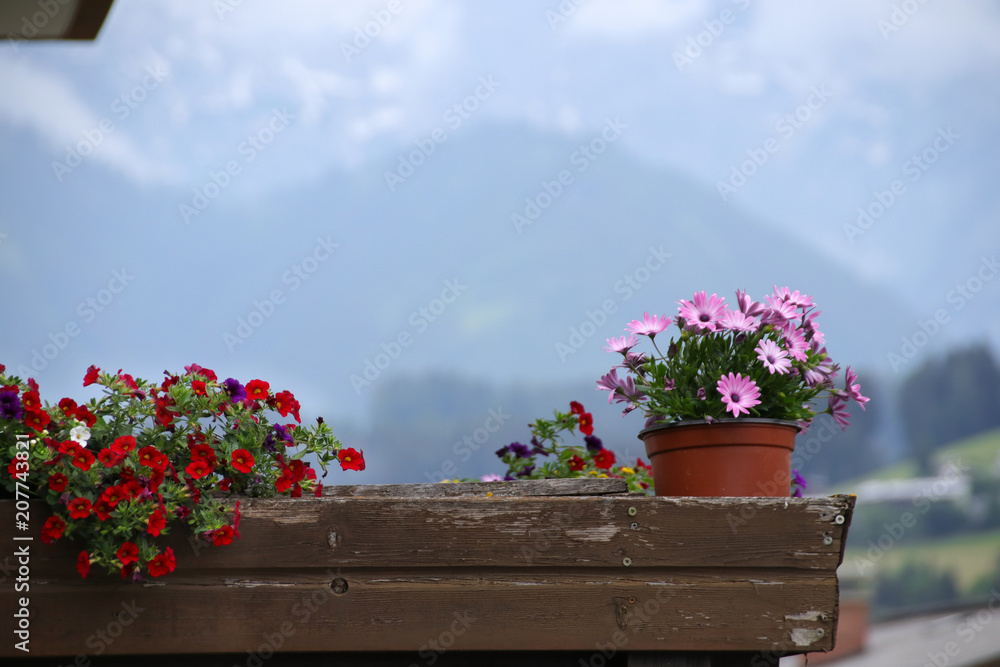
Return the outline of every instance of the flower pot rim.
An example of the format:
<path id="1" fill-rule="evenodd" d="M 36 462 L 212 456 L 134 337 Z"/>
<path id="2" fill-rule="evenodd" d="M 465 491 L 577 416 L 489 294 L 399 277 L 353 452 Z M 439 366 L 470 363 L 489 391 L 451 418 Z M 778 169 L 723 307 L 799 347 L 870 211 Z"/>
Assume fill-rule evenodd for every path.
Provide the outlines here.
<path id="1" fill-rule="evenodd" d="M 664 424 L 657 424 L 640 430 L 637 436 L 639 440 L 645 440 L 646 436 L 654 432 L 680 427 L 693 426 L 713 426 L 719 424 L 731 425 L 736 424 L 752 424 L 786 426 L 794 427 L 798 433 L 803 431 L 803 427 L 797 421 L 773 418 L 747 418 L 729 418 L 717 419 L 711 422 L 700 419 L 687 419 Z"/>

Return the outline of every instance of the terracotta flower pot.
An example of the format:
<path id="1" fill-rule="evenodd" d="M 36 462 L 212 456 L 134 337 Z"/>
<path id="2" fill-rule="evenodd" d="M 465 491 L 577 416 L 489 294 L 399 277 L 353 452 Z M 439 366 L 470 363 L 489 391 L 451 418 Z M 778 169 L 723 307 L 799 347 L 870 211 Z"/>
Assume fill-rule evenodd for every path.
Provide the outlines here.
<path id="1" fill-rule="evenodd" d="M 653 468 L 655 494 L 659 496 L 732 496 L 789 497 L 791 456 L 799 428 L 797 422 L 773 419 L 741 418 L 720 420 L 716 422 L 686 421 L 643 429 L 638 437 L 643 440 Z"/>

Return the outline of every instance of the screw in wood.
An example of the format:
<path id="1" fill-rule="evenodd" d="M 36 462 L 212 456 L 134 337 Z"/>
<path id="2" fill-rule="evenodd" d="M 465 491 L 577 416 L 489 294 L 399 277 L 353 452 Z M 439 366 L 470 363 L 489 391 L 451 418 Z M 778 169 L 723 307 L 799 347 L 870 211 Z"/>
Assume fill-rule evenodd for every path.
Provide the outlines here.
<path id="1" fill-rule="evenodd" d="M 631 565 L 632 563 L 631 559 L 629 557 L 625 557 L 624 559 L 623 557 L 623 565 L 627 567 Z"/>
<path id="2" fill-rule="evenodd" d="M 837 524 L 843 524 L 845 521 L 845 517 L 842 515 L 837 515 L 833 521 Z"/>
<path id="3" fill-rule="evenodd" d="M 637 509 L 634 507 L 630 507 L 628 510 L 628 514 L 631 516 L 636 516 L 637 514 Z"/>
<path id="4" fill-rule="evenodd" d="M 348 583 L 345 579 L 341 578 L 335 578 L 331 583 L 331 588 L 334 594 L 339 595 L 345 594 L 348 589 Z"/>
<path id="5" fill-rule="evenodd" d="M 638 527 L 638 523 L 636 522 L 632 522 L 630 526 L 630 527 L 632 530 L 636 530 Z"/>
<path id="6" fill-rule="evenodd" d="M 827 535 L 823 537 L 823 543 L 826 545 L 830 545 L 833 543 L 833 539 L 831 536 Z"/>

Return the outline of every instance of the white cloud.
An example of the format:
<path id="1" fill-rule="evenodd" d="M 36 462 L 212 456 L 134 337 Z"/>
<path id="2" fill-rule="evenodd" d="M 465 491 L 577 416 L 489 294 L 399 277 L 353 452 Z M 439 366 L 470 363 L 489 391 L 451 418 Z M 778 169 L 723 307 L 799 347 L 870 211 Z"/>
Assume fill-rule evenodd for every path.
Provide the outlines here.
<path id="1" fill-rule="evenodd" d="M 596 37 L 606 39 L 627 41 L 674 32 L 695 20 L 708 14 L 710 10 L 709 3 L 704 0 L 589 0 L 572 15 L 565 27 L 567 34 L 582 37 Z"/>
<path id="2" fill-rule="evenodd" d="M 73 150 L 84 156 L 82 160 L 94 160 L 112 166 L 140 184 L 173 178 L 173 171 L 162 162 L 151 159 L 133 142 L 124 124 L 127 119 L 122 119 L 114 112 L 131 108 L 113 106 L 95 111 L 79 96 L 73 83 L 48 69 L 25 61 L 2 58 L 0 62 L 0 77 L 5 83 L 5 89 L 16 93 L 0 96 L 0 118 L 13 126 L 28 126 L 50 147 L 53 161 L 66 162 L 68 153 Z M 113 129 L 106 133 L 109 122 Z M 134 99 L 130 97 L 130 103 L 138 105 Z"/>

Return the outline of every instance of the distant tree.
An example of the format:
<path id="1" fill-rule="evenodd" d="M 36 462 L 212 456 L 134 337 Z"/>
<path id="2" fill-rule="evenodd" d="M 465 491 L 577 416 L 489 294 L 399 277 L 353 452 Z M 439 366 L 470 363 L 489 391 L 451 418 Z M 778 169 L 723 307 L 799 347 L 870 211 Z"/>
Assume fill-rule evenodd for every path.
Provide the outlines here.
<path id="1" fill-rule="evenodd" d="M 935 449 L 958 439 L 1000 426 L 1000 370 L 987 345 L 981 344 L 948 353 L 943 359 L 933 359 L 926 362 L 905 379 L 900 390 L 899 408 L 906 435 L 922 474 L 932 474 L 932 456 Z"/>
<path id="2" fill-rule="evenodd" d="M 959 592 L 953 571 L 949 569 L 939 569 L 929 564 L 915 561 L 907 561 L 899 571 L 877 575 L 873 602 L 877 613 L 927 604 L 947 602 L 957 599 Z"/>

